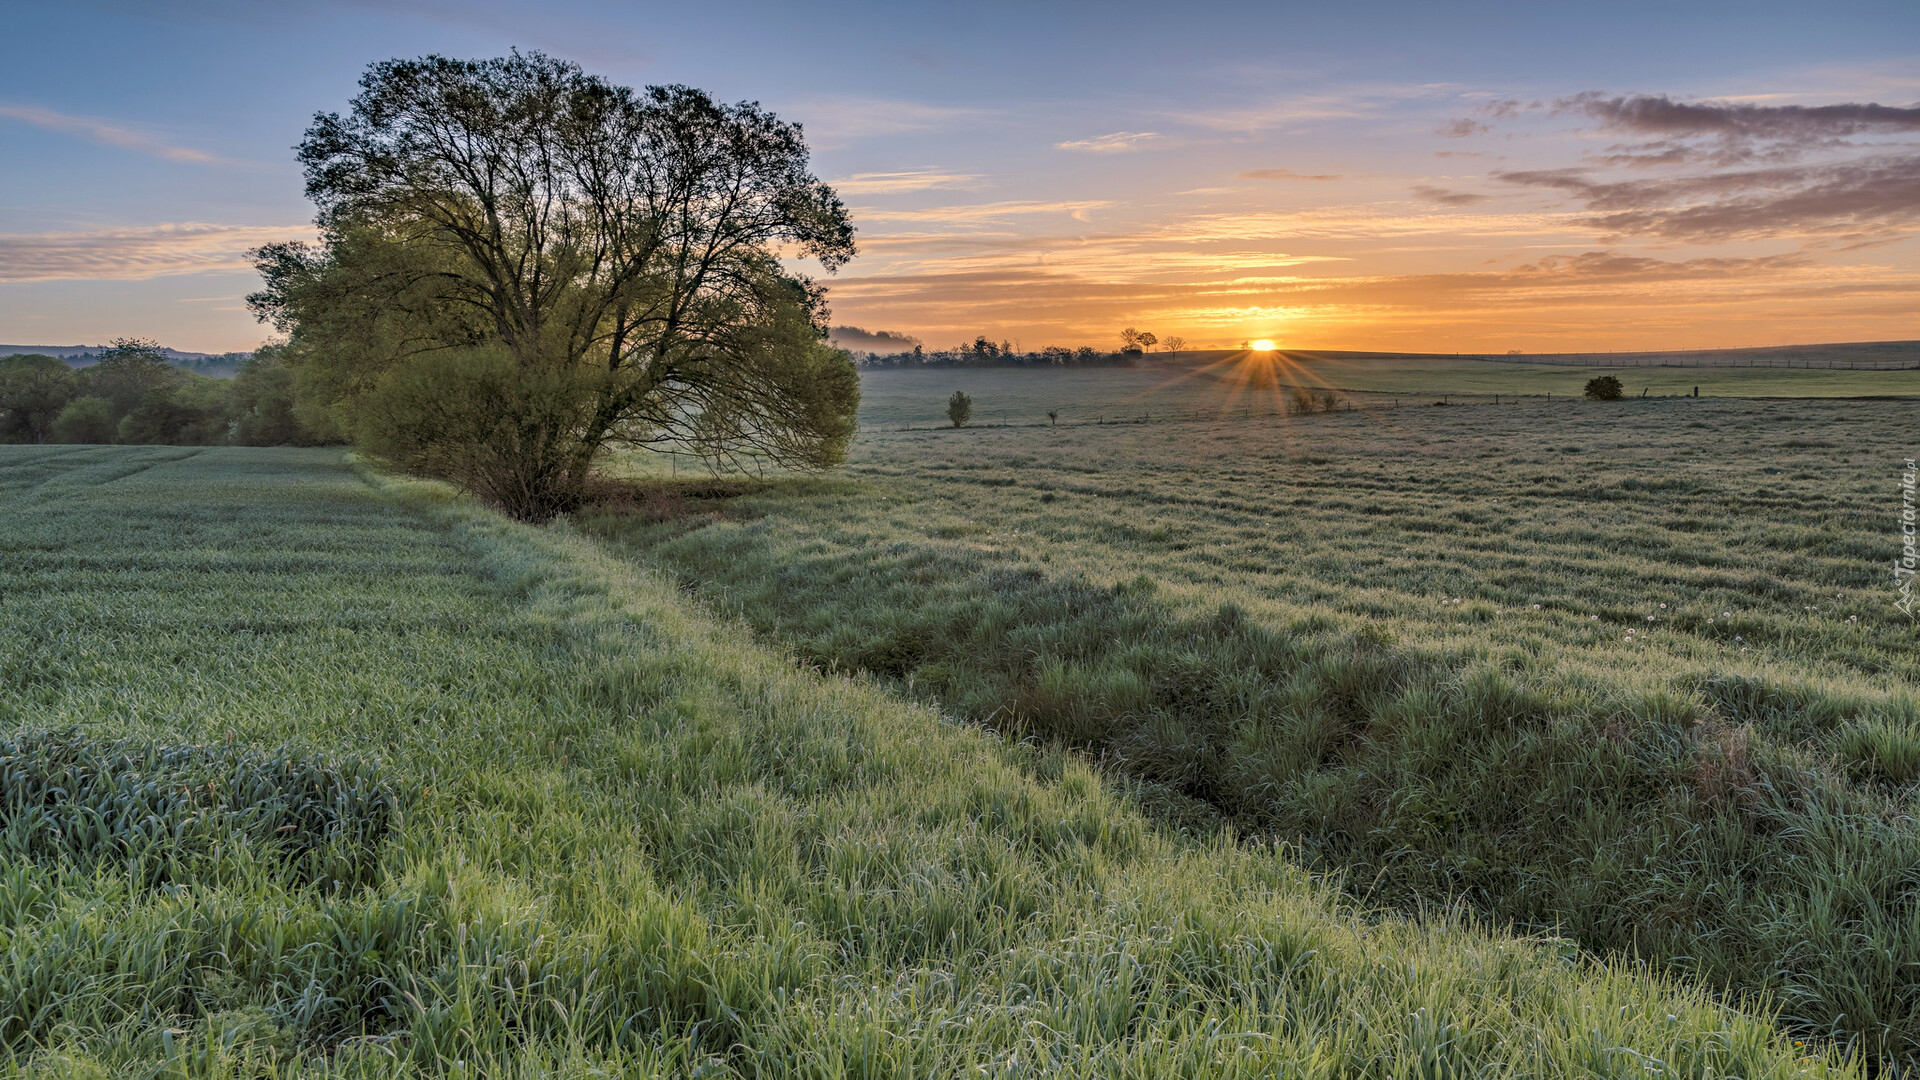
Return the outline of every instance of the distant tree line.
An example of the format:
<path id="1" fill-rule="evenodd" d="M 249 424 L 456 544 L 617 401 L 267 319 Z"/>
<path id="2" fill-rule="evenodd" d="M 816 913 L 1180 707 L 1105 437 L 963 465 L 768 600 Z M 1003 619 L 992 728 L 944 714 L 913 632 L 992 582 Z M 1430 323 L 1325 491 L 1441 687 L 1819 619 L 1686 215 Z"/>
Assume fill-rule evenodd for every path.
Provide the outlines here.
<path id="1" fill-rule="evenodd" d="M 191 373 L 219 378 L 233 377 L 253 356 L 253 352 L 234 352 L 212 355 L 183 354 L 175 350 L 160 348 L 158 353 L 171 366 Z M 110 349 L 103 348 L 97 351 L 61 351 L 55 355 L 73 368 L 87 368 L 98 362 Z"/>
<path id="2" fill-rule="evenodd" d="M 294 418 L 293 376 L 278 347 L 265 347 L 241 360 L 231 378 L 214 378 L 185 369 L 168 359 L 156 342 L 123 337 L 99 353 L 65 360 L 36 353 L 0 357 L 0 442 L 21 443 L 219 445 L 311 445 L 317 442 Z M 73 363 L 81 358 L 93 361 L 80 368 Z"/>
<path id="3" fill-rule="evenodd" d="M 917 342 L 912 349 L 894 352 L 855 350 L 852 354 L 859 365 L 867 367 L 952 367 L 1127 366 L 1157 347 L 1163 352 L 1178 353 L 1186 348 L 1184 338 L 1170 337 L 1163 341 L 1152 333 L 1128 327 L 1118 333 L 1121 346 L 1118 350 L 1102 350 L 1089 346 L 1069 347 L 1050 345 L 1034 351 L 1022 351 L 1006 340 L 997 342 L 982 334 L 971 342 L 942 350 L 927 350 Z M 894 334 L 860 332 L 870 337 L 890 337 Z"/>

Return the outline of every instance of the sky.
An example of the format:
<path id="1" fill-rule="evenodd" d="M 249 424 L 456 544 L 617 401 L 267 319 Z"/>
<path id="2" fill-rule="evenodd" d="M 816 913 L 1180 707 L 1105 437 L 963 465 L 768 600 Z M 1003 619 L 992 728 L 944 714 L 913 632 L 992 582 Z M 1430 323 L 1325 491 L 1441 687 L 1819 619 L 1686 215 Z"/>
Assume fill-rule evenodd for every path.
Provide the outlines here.
<path id="1" fill-rule="evenodd" d="M 804 126 L 817 174 L 840 190 L 857 226 L 861 255 L 826 281 L 835 323 L 904 334 L 941 349 L 982 334 L 1020 346 L 1114 346 L 1126 325 L 1204 349 L 1267 337 L 1289 348 L 1526 352 L 1698 348 L 1920 337 L 1920 4 L 1900 3 L 1046 3 L 514 3 L 501 0 L 0 0 L 0 343 L 72 345 L 136 335 L 195 352 L 250 350 L 272 336 L 243 303 L 258 285 L 246 249 L 314 235 L 293 148 L 316 112 L 345 109 L 367 64 L 393 57 L 544 51 L 626 85 L 689 83 L 726 100 L 753 100 Z"/>

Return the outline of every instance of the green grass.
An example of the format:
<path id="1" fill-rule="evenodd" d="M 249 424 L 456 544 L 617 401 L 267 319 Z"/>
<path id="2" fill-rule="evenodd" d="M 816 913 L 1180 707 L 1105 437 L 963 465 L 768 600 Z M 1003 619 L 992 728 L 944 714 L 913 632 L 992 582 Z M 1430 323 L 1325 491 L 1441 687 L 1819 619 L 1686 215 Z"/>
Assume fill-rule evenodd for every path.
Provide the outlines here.
<path id="1" fill-rule="evenodd" d="M 43 1076 L 1479 1076 L 1725 1076 L 1856 1075 L 1755 1020 L 1643 971 L 1581 959 L 1561 942 L 1498 935 L 1441 910 L 1420 921 L 1358 916 L 1272 849 L 1168 835 L 1074 756 L 1000 741 L 856 681 L 813 673 L 694 609 L 669 579 L 631 567 L 565 525 L 537 530 L 348 468 L 337 452 L 290 450 L 0 447 L 0 763 L 8 837 L 0 856 L 0 1071 Z"/>
<path id="2" fill-rule="evenodd" d="M 1064 382 L 984 372 L 879 373 L 867 380 L 874 413 L 845 477 L 777 484 L 731 500 L 660 491 L 580 521 L 640 565 L 657 566 L 824 669 L 873 673 L 883 684 L 999 730 L 1077 746 L 1136 782 L 1152 813 L 1201 834 L 1227 821 L 1244 835 L 1280 840 L 1363 899 L 1415 908 L 1461 899 L 1488 917 L 1566 934 L 1600 956 L 1644 958 L 1710 987 L 1771 995 L 1794 1030 L 1851 1045 L 1877 1060 L 1909 1062 L 1920 1045 L 1920 930 L 1911 868 L 1920 862 L 1920 828 L 1910 812 L 1920 768 L 1915 625 L 1891 606 L 1899 460 L 1866 448 L 1895 444 L 1910 411 L 1893 402 L 1567 401 L 1365 410 L 1274 419 L 901 431 L 883 420 L 967 388 L 980 415 L 1031 407 Z"/>
<path id="3" fill-rule="evenodd" d="M 1490 399 L 1493 395 L 1579 398 L 1588 379 L 1607 373 L 1620 377 L 1630 397 L 1686 396 L 1697 386 L 1703 398 L 1920 397 L 1920 370 L 1836 371 L 1777 368 L 1579 367 L 1446 358 L 1320 358 L 1312 354 L 1283 354 L 1279 361 L 1263 361 L 1248 354 L 1224 354 L 1233 359 L 1149 358 L 1132 368 L 985 368 L 869 369 L 863 376 L 862 422 L 869 433 L 905 426 L 946 426 L 945 397 L 962 387 L 974 398 L 974 425 L 1048 424 L 1047 411 L 1057 411 L 1059 424 L 1165 421 L 1172 418 L 1262 416 L 1284 408 L 1287 387 L 1334 387 L 1360 407 L 1383 410 L 1429 404 L 1436 399 Z"/>

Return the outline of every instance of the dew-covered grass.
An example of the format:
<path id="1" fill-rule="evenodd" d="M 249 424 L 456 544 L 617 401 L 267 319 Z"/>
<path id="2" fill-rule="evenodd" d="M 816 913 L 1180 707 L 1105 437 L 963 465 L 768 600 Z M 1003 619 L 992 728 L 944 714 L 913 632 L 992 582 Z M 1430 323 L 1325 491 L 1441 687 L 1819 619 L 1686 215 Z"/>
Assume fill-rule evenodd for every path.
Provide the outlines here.
<path id="1" fill-rule="evenodd" d="M 1260 395 L 1127 383 L 1141 373 L 879 372 L 867 377 L 867 425 L 843 476 L 756 486 L 655 478 L 634 504 L 581 517 L 636 565 L 667 569 L 708 601 L 827 671 L 864 671 L 880 684 L 1011 736 L 1074 747 L 1138 788 L 1155 817 L 1201 835 L 1227 822 L 1241 835 L 1281 843 L 1362 901 L 1412 909 L 1458 901 L 1492 919 L 1567 936 L 1598 956 L 1642 959 L 1717 990 L 1771 995 L 1794 1030 L 1895 1062 L 1920 1051 L 1920 827 L 1912 812 L 1920 778 L 1919 633 L 1893 605 L 1901 470 L 1912 411 L 1902 402 L 1532 399 L 1260 417 Z M 912 420 L 957 388 L 968 390 L 986 427 L 951 430 Z M 1093 422 L 1066 424 L 1075 386 L 1122 402 L 1092 402 Z M 1062 426 L 1017 420 L 1058 405 Z"/>
<path id="2" fill-rule="evenodd" d="M 946 427 L 945 398 L 962 387 L 974 398 L 974 425 L 1116 423 L 1184 417 L 1257 418 L 1287 407 L 1293 388 L 1339 391 L 1344 404 L 1388 410 L 1430 405 L 1438 399 L 1460 404 L 1532 398 L 1577 401 L 1589 379 L 1608 374 L 1621 380 L 1630 399 L 1680 397 L 1753 399 L 1920 398 L 1920 369 L 1841 370 L 1773 367 L 1688 367 L 1534 364 L 1455 357 L 1363 356 L 1288 352 L 1265 354 L 1215 353 L 1146 356 L 1132 366 L 999 368 L 979 367 L 869 368 L 863 375 L 862 423 L 868 432 L 911 426 Z"/>
<path id="3" fill-rule="evenodd" d="M 1007 742 L 870 685 L 799 666 L 565 524 L 536 530 L 448 500 L 442 492 L 356 474 L 337 452 L 294 450 L 0 447 L 0 814 L 0 1072 L 57 1077 L 477 1076 L 796 1077 L 1741 1076 L 1856 1075 L 1765 1022 L 1642 969 L 1590 960 L 1561 940 L 1493 932 L 1455 909 L 1415 919 L 1363 916 L 1268 845 L 1169 832 L 1074 754 Z"/>

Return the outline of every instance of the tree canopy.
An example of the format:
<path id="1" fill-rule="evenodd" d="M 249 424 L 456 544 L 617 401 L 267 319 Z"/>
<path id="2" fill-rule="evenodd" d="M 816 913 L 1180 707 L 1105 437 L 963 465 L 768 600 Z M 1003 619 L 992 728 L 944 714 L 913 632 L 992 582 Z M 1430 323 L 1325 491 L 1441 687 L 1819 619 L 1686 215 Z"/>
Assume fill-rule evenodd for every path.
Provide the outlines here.
<path id="1" fill-rule="evenodd" d="M 0 440 L 43 444 L 51 437 L 55 418 L 72 397 L 79 378 L 69 365 L 57 358 L 39 354 L 19 354 L 0 358 Z"/>
<path id="2" fill-rule="evenodd" d="M 389 465 L 458 482 L 523 518 L 543 519 L 574 504 L 596 459 L 611 445 L 639 445 L 727 460 L 816 468 L 838 463 L 853 436 L 859 384 L 849 356 L 827 345 L 824 289 L 783 267 L 781 258 L 814 257 L 830 273 L 854 256 L 853 228 L 837 195 L 811 174 L 801 129 L 750 103 L 727 105 L 684 85 L 632 91 L 535 52 L 469 62 L 434 56 L 371 65 L 347 116 L 318 114 L 298 149 L 324 243 L 270 245 L 255 253 L 266 287 L 250 299 L 257 314 L 291 333 L 287 354 L 309 427 L 341 431 Z"/>

